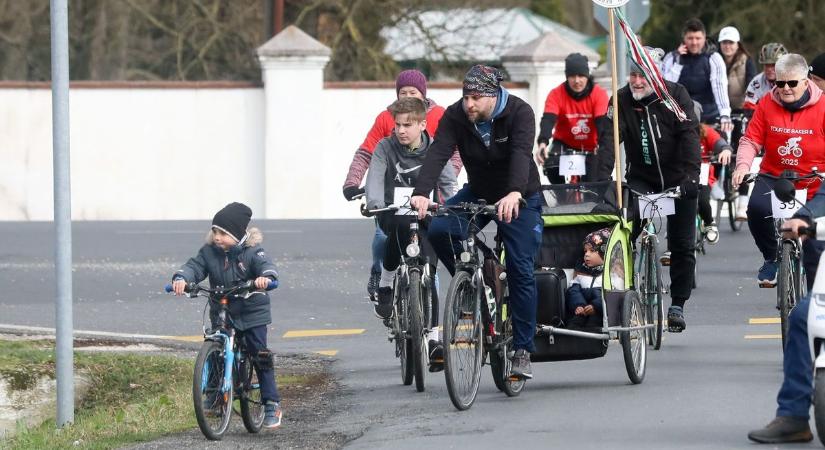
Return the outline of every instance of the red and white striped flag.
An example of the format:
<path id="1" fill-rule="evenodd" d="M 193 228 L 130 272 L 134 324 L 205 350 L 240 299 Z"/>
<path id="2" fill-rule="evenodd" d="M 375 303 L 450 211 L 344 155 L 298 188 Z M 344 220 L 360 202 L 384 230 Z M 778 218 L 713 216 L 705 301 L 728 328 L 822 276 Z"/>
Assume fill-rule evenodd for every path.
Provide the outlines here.
<path id="1" fill-rule="evenodd" d="M 622 13 L 620 8 L 615 8 L 614 11 L 616 15 L 620 26 L 628 42 L 628 50 L 630 58 L 640 67 L 645 77 L 657 95 L 663 102 L 677 117 L 681 122 L 689 119 L 678 103 L 670 94 L 667 89 L 665 83 L 658 66 L 627 23 L 626 19 Z"/>

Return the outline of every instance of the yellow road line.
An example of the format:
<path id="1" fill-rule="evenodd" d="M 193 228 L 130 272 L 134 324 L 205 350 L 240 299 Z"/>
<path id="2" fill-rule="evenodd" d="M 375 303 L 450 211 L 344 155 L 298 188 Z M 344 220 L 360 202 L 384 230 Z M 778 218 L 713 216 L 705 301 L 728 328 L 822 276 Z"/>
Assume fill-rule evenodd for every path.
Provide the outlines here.
<path id="1" fill-rule="evenodd" d="M 760 324 L 780 324 L 781 322 L 780 318 L 778 317 L 770 317 L 766 318 L 750 318 L 749 320 L 749 324 L 753 325 Z"/>
<path id="2" fill-rule="evenodd" d="M 326 356 L 335 356 L 338 354 L 338 350 L 318 350 L 320 351 L 315 351 L 314 353 Z"/>
<path id="3" fill-rule="evenodd" d="M 291 330 L 285 333 L 282 337 L 287 338 L 316 337 L 329 336 L 355 335 L 364 333 L 366 329 L 322 329 L 318 330 Z"/>
<path id="4" fill-rule="evenodd" d="M 747 339 L 781 339 L 781 334 L 766 334 L 762 335 L 745 335 L 744 338 Z"/>

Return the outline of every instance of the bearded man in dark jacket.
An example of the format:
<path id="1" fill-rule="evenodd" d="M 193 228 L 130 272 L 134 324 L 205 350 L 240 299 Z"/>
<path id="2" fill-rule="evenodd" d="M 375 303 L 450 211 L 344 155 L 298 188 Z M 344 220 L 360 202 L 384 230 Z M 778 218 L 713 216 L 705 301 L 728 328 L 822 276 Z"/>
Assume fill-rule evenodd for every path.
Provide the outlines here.
<path id="1" fill-rule="evenodd" d="M 534 259 L 541 242 L 542 227 L 540 223 L 541 202 L 538 170 L 531 157 L 535 135 L 535 115 L 529 104 L 511 94 L 500 85 L 502 77 L 496 68 L 478 65 L 468 71 L 463 82 L 463 98 L 447 108 L 422 167 L 410 203 L 423 219 L 429 204 L 428 195 L 453 152 L 457 147 L 468 174 L 468 184 L 445 203 L 478 202 L 479 198 L 498 206 L 497 224 L 504 246 L 514 330 L 512 375 L 524 379 L 532 378 L 530 355 L 534 350 L 533 340 L 536 323 L 536 292 L 534 276 Z M 452 275 L 455 271 L 455 256 L 461 252 L 460 241 L 468 235 L 467 216 L 461 219 L 453 216 L 435 218 L 429 228 L 428 237 L 440 259 Z M 492 219 L 480 216 L 474 221 L 480 230 Z"/>
<path id="2" fill-rule="evenodd" d="M 624 142 L 626 157 L 626 180 L 631 189 L 644 193 L 658 193 L 670 188 L 680 187 L 681 197 L 675 200 L 675 213 L 667 218 L 668 247 L 671 252 L 671 290 L 672 304 L 668 311 L 668 326 L 670 331 L 679 332 L 685 330 L 684 303 L 689 299 L 694 282 L 695 256 L 695 222 L 701 160 L 698 130 L 698 119 L 695 115 L 692 100 L 684 87 L 675 83 L 665 81 L 665 87 L 687 116 L 687 120 L 681 121 L 656 94 L 639 66 L 629 60 L 630 73 L 627 85 L 618 90 L 618 110 L 620 141 Z M 610 126 L 600 140 L 600 148 L 613 149 L 613 130 Z M 664 53 L 661 49 L 645 48 L 651 57 L 658 65 Z M 636 217 L 634 227 L 634 241 L 640 230 L 640 219 Z"/>

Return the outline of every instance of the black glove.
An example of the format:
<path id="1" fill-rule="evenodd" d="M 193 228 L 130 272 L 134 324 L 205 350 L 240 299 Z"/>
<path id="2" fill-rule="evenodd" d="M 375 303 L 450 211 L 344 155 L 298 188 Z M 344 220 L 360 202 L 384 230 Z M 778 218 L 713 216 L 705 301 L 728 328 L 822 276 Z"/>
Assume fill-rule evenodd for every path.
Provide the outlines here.
<path id="1" fill-rule="evenodd" d="M 365 189 L 360 187 L 354 186 L 345 186 L 343 189 L 343 195 L 347 201 L 352 201 L 357 196 L 364 193 Z"/>
<path id="2" fill-rule="evenodd" d="M 699 187 L 698 182 L 691 180 L 684 180 L 680 185 L 681 198 L 686 199 L 694 199 L 698 197 Z"/>

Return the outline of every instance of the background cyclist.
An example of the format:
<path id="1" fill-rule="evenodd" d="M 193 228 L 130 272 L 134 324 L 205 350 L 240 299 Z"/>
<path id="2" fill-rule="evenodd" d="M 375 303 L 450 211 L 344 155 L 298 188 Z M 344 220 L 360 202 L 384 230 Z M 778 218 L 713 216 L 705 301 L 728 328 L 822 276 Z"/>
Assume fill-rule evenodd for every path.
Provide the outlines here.
<path id="1" fill-rule="evenodd" d="M 707 40 L 705 26 L 700 20 L 693 18 L 685 22 L 682 32 L 682 42 L 678 48 L 665 56 L 662 65 L 662 74 L 666 80 L 679 83 L 685 87 L 691 98 L 702 105 L 703 114 L 700 120 L 705 123 L 712 124 L 719 122 L 724 133 L 730 133 L 733 127 L 730 119 L 731 109 L 728 97 L 728 90 L 727 67 L 722 57 L 716 50 L 716 45 Z"/>
<path id="2" fill-rule="evenodd" d="M 586 56 L 573 52 L 565 60 L 565 71 L 566 81 L 550 91 L 546 99 L 544 112 L 540 124 L 536 161 L 545 168 L 545 173 L 551 185 L 565 183 L 565 177 L 559 174 L 559 159 L 563 149 L 587 151 L 586 164 L 586 173 L 583 177 L 583 181 L 597 181 L 609 179 L 613 170 L 614 156 L 611 152 L 598 152 L 598 132 L 611 125 L 607 118 L 608 96 L 605 90 L 596 84 L 591 76 Z M 551 134 L 553 139 L 552 146 L 548 147 Z"/>

